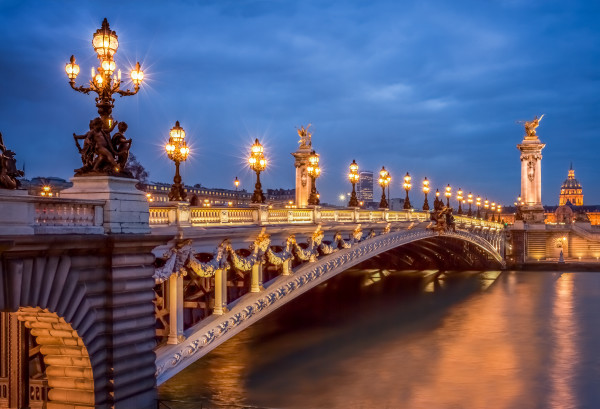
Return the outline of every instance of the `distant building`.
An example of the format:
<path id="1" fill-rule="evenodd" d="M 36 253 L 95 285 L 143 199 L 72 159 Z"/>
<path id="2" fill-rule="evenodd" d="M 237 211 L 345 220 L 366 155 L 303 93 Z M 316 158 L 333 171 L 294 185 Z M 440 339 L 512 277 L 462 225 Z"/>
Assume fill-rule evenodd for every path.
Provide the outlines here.
<path id="1" fill-rule="evenodd" d="M 559 206 L 567 205 L 567 202 L 575 206 L 583 206 L 583 198 L 582 187 L 578 180 L 574 178 L 575 176 L 572 164 L 568 172 L 568 177 L 563 183 L 561 187 L 559 198 Z"/>
<path id="2" fill-rule="evenodd" d="M 240 190 L 213 188 L 208 188 L 197 184 L 193 186 L 185 186 L 184 189 L 187 194 L 186 200 L 193 206 L 219 207 L 228 206 L 238 207 L 239 206 L 248 206 L 251 202 L 252 193 L 248 192 L 244 189 Z M 267 189 L 265 193 L 266 204 L 277 206 L 282 206 L 289 203 L 290 200 L 295 201 L 295 189 Z M 151 182 L 146 184 L 145 191 L 152 202 L 168 202 L 168 197 L 172 184 Z"/>
<path id="3" fill-rule="evenodd" d="M 373 172 L 369 171 L 360 171 L 359 174 L 359 180 L 358 185 L 357 196 L 358 200 L 366 203 L 373 202 Z"/>
<path id="4" fill-rule="evenodd" d="M 60 197 L 60 192 L 65 189 L 72 187 L 72 183 L 67 181 L 64 179 L 56 177 L 36 177 L 29 180 L 25 179 L 21 179 L 21 187 L 27 190 L 29 195 L 51 197 Z"/>

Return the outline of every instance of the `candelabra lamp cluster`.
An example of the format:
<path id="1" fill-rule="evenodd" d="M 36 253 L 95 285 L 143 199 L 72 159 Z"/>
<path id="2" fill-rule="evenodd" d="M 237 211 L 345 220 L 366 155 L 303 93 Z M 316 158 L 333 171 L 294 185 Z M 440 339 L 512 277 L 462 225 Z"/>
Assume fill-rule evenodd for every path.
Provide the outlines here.
<path id="1" fill-rule="evenodd" d="M 406 209 L 411 209 L 411 205 L 409 197 L 409 192 L 412 186 L 411 183 L 411 177 L 408 171 L 404 177 L 404 180 L 403 187 L 406 192 L 406 195 L 404 204 L 403 208 Z"/>
<path id="2" fill-rule="evenodd" d="M 383 166 L 379 173 L 379 178 L 378 182 L 382 189 L 382 194 L 381 199 L 379 204 L 379 208 L 383 209 L 387 209 L 389 206 L 387 201 L 385 192 L 386 188 L 390 183 L 391 181 L 391 177 L 389 173 Z"/>
<path id="3" fill-rule="evenodd" d="M 473 194 L 470 191 L 469 194 L 467 196 L 467 202 L 469 205 L 469 209 L 467 214 L 470 218 L 471 217 L 473 213 L 472 212 Z"/>
<path id="4" fill-rule="evenodd" d="M 249 166 L 256 174 L 257 178 L 256 180 L 255 189 L 250 202 L 257 204 L 261 204 L 265 203 L 265 197 L 262 190 L 262 186 L 260 180 L 260 173 L 266 169 L 267 165 L 267 160 L 264 155 L 264 149 L 257 138 L 251 148 L 250 156 L 248 160 Z"/>
<path id="5" fill-rule="evenodd" d="M 319 166 L 319 155 L 313 150 L 310 155 L 308 159 L 309 163 L 307 167 L 307 172 L 311 180 L 311 191 L 308 200 L 308 205 L 319 205 L 320 203 L 319 195 L 316 188 L 316 180 L 320 175 L 321 170 Z"/>
<path id="6" fill-rule="evenodd" d="M 429 210 L 428 195 L 430 188 L 429 184 L 431 183 L 429 181 L 426 176 L 423 181 L 423 188 L 422 188 L 424 195 L 424 203 L 422 209 L 425 211 Z"/>
<path id="7" fill-rule="evenodd" d="M 463 213 L 462 206 L 463 196 L 463 192 L 461 188 L 459 188 L 457 194 L 458 208 L 458 212 L 457 210 L 458 215 L 462 215 Z"/>
<path id="8" fill-rule="evenodd" d="M 352 186 L 352 191 L 350 199 L 348 205 L 350 207 L 358 207 L 359 204 L 356 193 L 355 186 L 358 182 L 360 178 L 358 171 L 359 167 L 355 160 L 349 166 L 349 170 L 348 178 Z"/>
<path id="9" fill-rule="evenodd" d="M 115 31 L 110 30 L 108 22 L 105 18 L 101 27 L 93 35 L 92 44 L 100 63 L 97 68 L 92 68 L 89 86 L 77 86 L 75 81 L 80 72 L 80 68 L 73 55 L 66 65 L 65 69 L 71 87 L 76 91 L 86 94 L 94 92 L 98 95 L 95 99 L 99 117 L 90 121 L 89 130 L 85 135 L 74 135 L 75 143 L 81 155 L 83 164 L 82 168 L 75 170 L 76 176 L 87 175 L 108 174 L 131 177 L 131 174 L 124 170 L 129 156 L 129 150 L 131 146 L 131 139 L 127 140 L 124 136 L 127 126 L 123 121 L 119 125 L 118 132 L 111 136 L 110 134 L 118 123 L 112 119 L 112 110 L 114 106 L 114 100 L 113 95 L 128 96 L 137 94 L 144 77 L 139 61 L 131 71 L 131 79 L 133 83 L 133 90 L 121 89 L 121 69 L 115 73 L 116 65 L 114 58 L 119 45 L 118 37 Z M 79 140 L 84 140 L 83 148 L 79 144 Z"/>
<path id="10" fill-rule="evenodd" d="M 447 207 L 450 207 L 450 203 L 449 202 L 450 198 L 452 195 L 452 190 L 450 185 L 448 184 L 445 189 L 445 196 L 447 200 Z"/>
<path id="11" fill-rule="evenodd" d="M 165 149 L 168 156 L 175 164 L 175 175 L 173 180 L 174 182 L 169 193 L 168 197 L 170 201 L 184 201 L 187 195 L 186 194 L 180 173 L 179 169 L 180 167 L 180 163 L 186 161 L 189 154 L 190 150 L 186 143 L 184 130 L 180 125 L 178 120 L 175 125 L 170 131 L 169 138 L 169 142 L 166 144 Z"/>

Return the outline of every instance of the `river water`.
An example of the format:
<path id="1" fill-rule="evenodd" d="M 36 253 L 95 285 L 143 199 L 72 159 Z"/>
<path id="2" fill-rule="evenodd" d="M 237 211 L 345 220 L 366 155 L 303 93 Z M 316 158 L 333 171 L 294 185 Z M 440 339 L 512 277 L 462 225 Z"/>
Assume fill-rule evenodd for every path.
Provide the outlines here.
<path id="1" fill-rule="evenodd" d="M 349 270 L 281 308 L 225 343 L 160 387 L 159 396 L 173 409 L 230 407 L 291 408 L 467 408 L 504 409 L 551 408 L 600 408 L 600 273 L 568 272 L 454 272 L 438 276 L 432 271 L 406 272 Z"/>

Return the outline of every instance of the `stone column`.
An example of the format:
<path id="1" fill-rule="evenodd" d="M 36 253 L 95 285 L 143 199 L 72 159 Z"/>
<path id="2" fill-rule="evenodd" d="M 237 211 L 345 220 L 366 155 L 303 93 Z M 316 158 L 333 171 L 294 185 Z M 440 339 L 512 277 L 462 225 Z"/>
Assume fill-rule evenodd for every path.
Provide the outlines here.
<path id="1" fill-rule="evenodd" d="M 252 267 L 251 274 L 251 287 L 250 292 L 252 293 L 259 292 L 263 289 L 262 284 L 262 263 L 259 258 Z"/>
<path id="2" fill-rule="evenodd" d="M 170 276 L 168 284 L 169 290 L 169 334 L 167 342 L 169 344 L 177 344 L 183 340 L 183 305 L 184 301 L 183 288 L 183 276 L 175 274 Z"/>
<path id="3" fill-rule="evenodd" d="M 296 180 L 295 191 L 296 207 L 306 207 L 308 204 L 308 200 L 310 193 L 311 186 L 310 179 L 307 172 L 308 160 L 312 149 L 310 145 L 301 145 L 297 151 L 291 154 L 295 157 Z"/>
<path id="4" fill-rule="evenodd" d="M 215 287 L 214 289 L 215 293 L 215 297 L 213 315 L 221 315 L 225 312 L 227 312 L 227 269 L 218 269 L 215 274 Z"/>
<path id="5" fill-rule="evenodd" d="M 524 204 L 521 209 L 525 220 L 530 223 L 544 223 L 544 210 L 542 205 L 541 188 L 541 161 L 542 157 L 541 152 L 545 146 L 536 135 L 534 136 L 525 136 L 521 144 L 516 145 L 521 153 L 520 157 L 521 161 L 521 198 Z"/>

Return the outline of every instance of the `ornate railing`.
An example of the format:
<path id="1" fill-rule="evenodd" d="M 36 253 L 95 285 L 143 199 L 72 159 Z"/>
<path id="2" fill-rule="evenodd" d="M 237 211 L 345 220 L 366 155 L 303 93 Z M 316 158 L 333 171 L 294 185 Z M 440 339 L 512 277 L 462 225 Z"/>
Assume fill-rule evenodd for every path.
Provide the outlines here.
<path id="1" fill-rule="evenodd" d="M 260 206 L 248 208 L 212 208 L 189 206 L 186 202 L 170 206 L 158 205 L 150 205 L 150 225 L 156 227 L 181 224 L 188 226 L 249 225 L 303 224 L 336 223 L 402 222 L 407 221 L 424 222 L 429 221 L 430 212 L 410 210 L 393 211 L 383 210 L 316 208 L 297 209 L 279 208 L 269 208 L 265 206 Z M 499 229 L 504 226 L 500 223 L 464 216 L 455 215 L 455 222 L 463 228 Z"/>
<path id="2" fill-rule="evenodd" d="M 56 234 L 104 234 L 104 201 L 96 200 L 86 200 L 59 198 L 47 198 L 27 195 L 18 191 L 13 196 L 2 196 L 0 206 L 0 235 Z"/>

